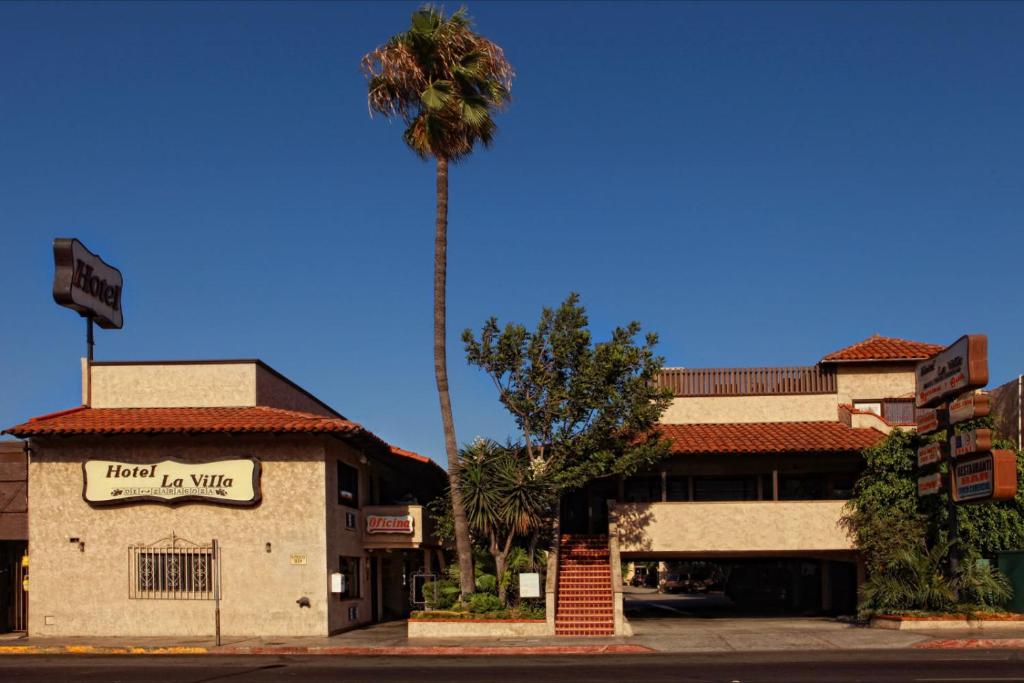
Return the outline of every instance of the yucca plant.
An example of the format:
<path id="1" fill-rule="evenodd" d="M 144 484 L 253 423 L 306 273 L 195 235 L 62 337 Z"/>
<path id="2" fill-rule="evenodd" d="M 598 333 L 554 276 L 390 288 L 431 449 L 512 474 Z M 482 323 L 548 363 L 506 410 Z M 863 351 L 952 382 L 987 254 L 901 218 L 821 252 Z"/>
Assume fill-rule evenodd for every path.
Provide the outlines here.
<path id="1" fill-rule="evenodd" d="M 361 65 L 368 81 L 368 102 L 371 111 L 402 119 L 406 125 L 403 137 L 408 146 L 422 158 L 436 160 L 436 203 L 434 256 L 434 366 L 448 462 L 457 553 L 459 561 L 462 593 L 466 596 L 474 591 L 470 532 L 460 497 L 457 471 L 458 451 L 449 391 L 446 360 L 446 285 L 448 209 L 448 164 L 468 156 L 478 143 L 489 147 L 496 129 L 492 115 L 508 103 L 513 71 L 500 46 L 474 32 L 464 8 L 446 16 L 438 7 L 424 6 L 413 13 L 409 29 L 397 34 L 363 57 Z"/>
<path id="2" fill-rule="evenodd" d="M 513 445 L 503 446 L 492 440 L 481 439 L 462 449 L 457 471 L 462 485 L 460 493 L 470 527 L 484 540 L 495 564 L 498 594 L 503 604 L 507 604 L 508 589 L 510 584 L 509 561 L 515 539 L 526 536 L 546 522 L 546 514 L 552 505 L 553 495 L 550 485 L 529 466 L 529 459 L 520 448 Z"/>

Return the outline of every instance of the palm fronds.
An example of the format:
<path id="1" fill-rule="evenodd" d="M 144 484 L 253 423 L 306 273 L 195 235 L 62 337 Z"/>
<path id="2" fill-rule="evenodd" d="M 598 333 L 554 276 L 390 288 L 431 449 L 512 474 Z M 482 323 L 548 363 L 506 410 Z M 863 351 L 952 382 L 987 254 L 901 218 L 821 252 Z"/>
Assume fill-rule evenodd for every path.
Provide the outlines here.
<path id="1" fill-rule="evenodd" d="M 468 155 L 478 141 L 485 146 L 491 144 L 496 128 L 491 114 L 508 104 L 514 72 L 501 47 L 473 31 L 465 10 L 461 9 L 446 17 L 440 8 L 425 5 L 413 13 L 409 29 L 396 35 L 363 57 L 361 67 L 368 81 L 368 104 L 371 112 L 402 118 L 407 126 L 404 135 L 405 142 L 421 157 L 441 157 L 454 161 Z"/>

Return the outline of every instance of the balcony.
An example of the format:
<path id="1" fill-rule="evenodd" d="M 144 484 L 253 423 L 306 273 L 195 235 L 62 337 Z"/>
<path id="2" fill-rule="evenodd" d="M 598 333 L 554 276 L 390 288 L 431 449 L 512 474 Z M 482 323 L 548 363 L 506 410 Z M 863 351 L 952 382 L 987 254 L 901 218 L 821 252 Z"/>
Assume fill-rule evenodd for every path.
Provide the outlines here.
<path id="1" fill-rule="evenodd" d="M 803 501 L 613 503 L 609 511 L 617 526 L 620 551 L 623 557 L 722 556 L 849 552 L 854 550 L 853 541 L 839 523 L 846 500 L 813 500 Z"/>

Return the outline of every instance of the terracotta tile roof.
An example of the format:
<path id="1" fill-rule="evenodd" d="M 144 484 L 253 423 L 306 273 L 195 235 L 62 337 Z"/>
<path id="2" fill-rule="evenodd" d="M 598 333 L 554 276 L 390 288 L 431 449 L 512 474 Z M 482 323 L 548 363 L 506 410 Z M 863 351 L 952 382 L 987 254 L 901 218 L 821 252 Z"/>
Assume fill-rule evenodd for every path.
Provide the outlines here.
<path id="1" fill-rule="evenodd" d="M 823 358 L 821 362 L 868 361 L 883 361 L 920 360 L 929 358 L 945 348 L 941 345 L 882 336 L 874 335 L 867 339 L 829 354 Z"/>
<path id="2" fill-rule="evenodd" d="M 36 417 L 1 432 L 21 437 L 50 435 L 129 434 L 288 433 L 333 434 L 349 439 L 364 448 L 439 468 L 430 458 L 386 443 L 364 427 L 347 419 L 263 406 L 232 407 L 132 408 L 92 408 L 80 406 L 75 408 Z"/>
<path id="3" fill-rule="evenodd" d="M 664 424 L 657 427 L 671 443 L 673 453 L 770 453 L 793 452 L 840 452 L 857 451 L 875 444 L 884 438 L 884 434 L 876 429 L 866 428 L 852 428 L 840 422 L 783 422 L 775 423 Z"/>
<path id="4" fill-rule="evenodd" d="M 423 463 L 434 462 L 429 458 L 408 450 L 392 445 L 390 447 L 393 454 L 398 456 L 408 458 Z"/>
<path id="5" fill-rule="evenodd" d="M 117 434 L 165 434 L 174 433 L 189 434 L 212 433 L 329 433 L 373 436 L 360 425 L 345 419 L 262 406 L 248 407 L 152 408 L 91 408 L 82 406 L 34 418 L 3 431 L 19 437 L 47 435 Z"/>

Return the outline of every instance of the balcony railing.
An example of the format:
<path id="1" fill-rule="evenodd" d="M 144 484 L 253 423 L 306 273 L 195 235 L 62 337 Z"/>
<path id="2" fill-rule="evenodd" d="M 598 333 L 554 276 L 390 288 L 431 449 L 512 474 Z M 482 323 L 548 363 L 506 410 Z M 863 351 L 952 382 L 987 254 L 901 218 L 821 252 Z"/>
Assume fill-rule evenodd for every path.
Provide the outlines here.
<path id="1" fill-rule="evenodd" d="M 837 392 L 835 371 L 816 366 L 732 368 L 672 368 L 662 370 L 658 378 L 658 385 L 671 389 L 675 397 L 740 396 L 814 394 L 828 394 Z"/>

